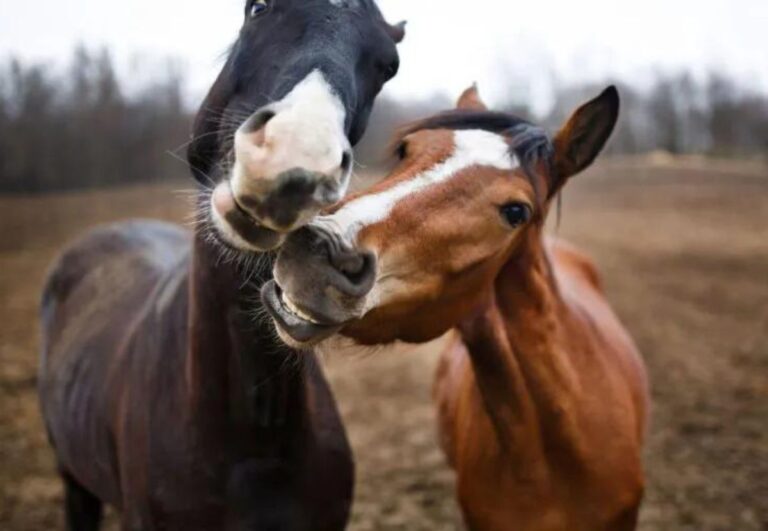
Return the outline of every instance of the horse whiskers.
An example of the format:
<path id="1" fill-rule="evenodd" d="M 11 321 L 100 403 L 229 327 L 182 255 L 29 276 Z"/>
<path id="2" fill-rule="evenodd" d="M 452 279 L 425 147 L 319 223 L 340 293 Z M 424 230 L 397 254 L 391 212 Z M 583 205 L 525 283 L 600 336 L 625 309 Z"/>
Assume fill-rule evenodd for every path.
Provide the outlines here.
<path id="1" fill-rule="evenodd" d="M 265 327 L 270 330 L 277 335 L 277 333 L 274 329 L 274 325 L 269 314 L 264 306 L 260 301 L 256 301 L 251 312 L 250 316 L 253 322 L 257 324 Z"/>
<path id="2" fill-rule="evenodd" d="M 171 151 L 166 151 L 170 156 L 184 164 L 188 168 L 194 170 L 205 178 L 207 182 L 203 183 L 203 182 L 200 183 L 204 190 L 213 190 L 217 184 L 213 178 L 201 169 L 193 165 L 186 159 Z"/>
<path id="3" fill-rule="evenodd" d="M 219 134 L 229 132 L 230 129 L 237 129 L 252 116 L 255 111 L 245 108 L 245 104 L 241 104 L 243 108 L 225 109 L 216 109 L 205 107 L 205 109 L 208 114 L 207 118 L 209 122 L 220 126 L 222 128 L 209 134 Z M 264 94 L 261 95 L 269 101 L 268 105 L 275 102 Z"/>
<path id="4" fill-rule="evenodd" d="M 182 188 L 176 189 L 171 191 L 171 193 L 177 196 L 185 197 L 190 197 L 194 199 L 198 198 L 201 192 L 200 188 Z M 205 191 L 209 191 L 207 188 Z"/>
<path id="5" fill-rule="evenodd" d="M 224 128 L 200 134 L 192 137 L 178 146 L 169 151 L 177 152 L 187 147 L 193 143 L 204 138 L 212 136 L 219 135 L 225 132 Z"/>
<path id="6" fill-rule="evenodd" d="M 272 255 L 268 253 L 250 253 L 232 248 L 221 241 L 216 229 L 212 223 L 210 215 L 210 205 L 206 202 L 202 208 L 194 215 L 196 219 L 192 219 L 193 226 L 202 232 L 205 241 L 215 249 L 217 254 L 217 266 L 224 264 L 233 264 L 244 276 L 240 289 L 244 289 L 251 284 L 255 276 L 268 270 L 272 263 Z"/>
<path id="7" fill-rule="evenodd" d="M 203 176 L 207 182 L 200 184 L 206 188 L 215 188 L 216 184 L 216 180 L 200 168 L 191 164 L 187 158 L 180 155 L 179 152 L 198 140 L 210 136 L 218 136 L 229 131 L 223 126 L 222 128 L 195 136 L 195 137 L 171 150 L 167 150 L 166 153 L 178 161 L 183 163 L 186 167 L 195 171 Z M 222 152 L 225 154 L 217 164 L 224 174 L 233 163 L 234 153 L 234 135 L 229 134 L 223 141 L 222 146 Z"/>
<path id="8" fill-rule="evenodd" d="M 221 119 L 234 118 L 232 119 L 240 118 L 244 121 L 252 115 L 252 112 L 245 109 L 216 109 L 206 106 L 202 108 L 206 111 L 207 118 Z"/>

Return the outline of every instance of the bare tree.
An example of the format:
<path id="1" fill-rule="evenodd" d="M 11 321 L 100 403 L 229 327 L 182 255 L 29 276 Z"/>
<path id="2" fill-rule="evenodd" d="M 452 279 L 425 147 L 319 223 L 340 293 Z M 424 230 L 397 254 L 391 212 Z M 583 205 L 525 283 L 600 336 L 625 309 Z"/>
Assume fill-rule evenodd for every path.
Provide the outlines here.
<path id="1" fill-rule="evenodd" d="M 93 53 L 82 47 L 75 49 L 67 74 L 58 76 L 46 65 L 24 66 L 14 59 L 0 69 L 0 192 L 33 192 L 140 182 L 186 176 L 186 168 L 166 153 L 184 143 L 190 127 L 191 115 L 183 104 L 182 94 L 183 78 L 177 64 L 169 65 L 164 77 L 128 96 L 122 88 L 109 53 L 105 50 Z"/>
<path id="2" fill-rule="evenodd" d="M 187 177 L 187 167 L 167 153 L 186 143 L 192 115 L 184 105 L 182 68 L 169 59 L 160 76 L 128 91 L 115 71 L 110 54 L 105 49 L 94 52 L 79 46 L 74 52 L 68 68 L 62 75 L 44 64 L 23 65 L 14 59 L 0 66 L 0 192 L 38 193 L 53 190 L 111 185 Z M 721 74 L 713 74 L 703 81 L 684 73 L 659 73 L 648 91 L 622 82 L 617 83 L 622 97 L 622 115 L 608 148 L 610 153 L 638 153 L 663 149 L 672 153 L 701 153 L 722 156 L 768 156 L 768 96 L 745 88 Z M 380 98 L 372 114 L 371 125 L 357 151 L 358 173 L 382 169 L 388 155 L 384 152 L 395 130 L 402 124 L 451 107 L 453 98 L 438 95 L 425 99 L 398 101 L 386 96 Z M 555 107 L 545 116 L 535 116 L 528 102 L 532 88 L 523 80 L 514 80 L 515 72 L 509 69 L 510 99 L 500 109 L 554 128 L 566 120 L 566 112 L 601 91 L 606 83 L 579 85 L 558 83 L 552 76 Z"/>

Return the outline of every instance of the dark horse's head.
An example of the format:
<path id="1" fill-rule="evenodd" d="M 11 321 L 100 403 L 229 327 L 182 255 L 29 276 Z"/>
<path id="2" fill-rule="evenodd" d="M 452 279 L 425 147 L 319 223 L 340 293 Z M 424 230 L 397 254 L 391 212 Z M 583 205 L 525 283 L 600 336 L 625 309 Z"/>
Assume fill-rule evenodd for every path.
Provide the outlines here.
<path id="1" fill-rule="evenodd" d="M 343 198 L 351 175 L 352 149 L 365 130 L 373 102 L 384 84 L 398 72 L 399 60 L 396 45 L 404 36 L 403 25 L 393 26 L 386 23 L 373 0 L 247 0 L 243 27 L 224 67 L 198 113 L 188 159 L 198 181 L 218 184 L 211 199 L 211 218 L 218 235 L 228 244 L 244 251 L 265 251 L 279 246 L 286 234 L 305 224 L 323 208 Z"/>

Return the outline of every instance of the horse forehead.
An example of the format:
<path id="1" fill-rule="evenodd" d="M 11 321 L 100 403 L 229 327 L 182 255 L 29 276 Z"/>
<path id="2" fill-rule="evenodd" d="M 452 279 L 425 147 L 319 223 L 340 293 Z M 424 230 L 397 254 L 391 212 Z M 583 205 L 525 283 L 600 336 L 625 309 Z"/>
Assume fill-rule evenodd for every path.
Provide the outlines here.
<path id="1" fill-rule="evenodd" d="M 516 162 L 504 137 L 498 134 L 482 130 L 460 130 L 454 132 L 453 138 L 454 142 L 454 149 L 451 157 L 456 160 L 457 165 L 470 166 L 474 165 L 481 166 L 490 166 L 498 169 L 511 170 L 516 166 Z"/>
<path id="2" fill-rule="evenodd" d="M 364 194 L 350 201 L 328 219 L 349 238 L 353 238 L 365 227 L 384 221 L 402 201 L 415 196 L 437 185 L 447 182 L 467 169 L 484 167 L 508 171 L 515 169 L 519 165 L 502 135 L 480 130 L 461 130 L 452 132 L 452 146 L 442 156 L 442 160 L 437 161 L 429 167 L 408 178 L 394 180 L 390 186 L 384 187 L 371 194 Z M 441 142 L 450 142 L 449 137 L 440 134 Z M 432 134 L 438 134 L 442 131 L 436 131 Z"/>

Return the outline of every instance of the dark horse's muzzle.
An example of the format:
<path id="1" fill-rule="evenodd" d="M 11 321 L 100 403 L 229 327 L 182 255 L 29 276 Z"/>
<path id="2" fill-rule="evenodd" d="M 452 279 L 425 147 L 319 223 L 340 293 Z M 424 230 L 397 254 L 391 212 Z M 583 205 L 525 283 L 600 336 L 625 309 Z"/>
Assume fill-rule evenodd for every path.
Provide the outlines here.
<path id="1" fill-rule="evenodd" d="M 341 200 L 345 195 L 351 175 L 353 156 L 345 125 L 348 120 L 346 107 L 324 73 L 315 68 L 280 100 L 271 103 L 253 113 L 235 132 L 232 151 L 233 159 L 227 180 L 217 187 L 212 206 L 216 226 L 223 237 L 232 245 L 247 251 L 267 251 L 279 246 L 285 235 L 307 224 L 324 209 Z M 248 220 L 251 226 L 232 222 L 234 218 Z"/>

